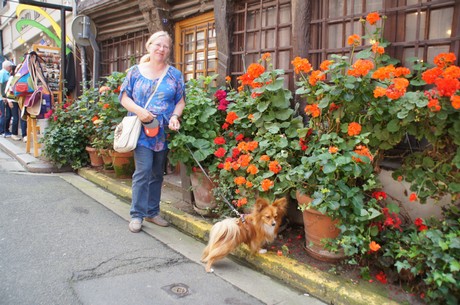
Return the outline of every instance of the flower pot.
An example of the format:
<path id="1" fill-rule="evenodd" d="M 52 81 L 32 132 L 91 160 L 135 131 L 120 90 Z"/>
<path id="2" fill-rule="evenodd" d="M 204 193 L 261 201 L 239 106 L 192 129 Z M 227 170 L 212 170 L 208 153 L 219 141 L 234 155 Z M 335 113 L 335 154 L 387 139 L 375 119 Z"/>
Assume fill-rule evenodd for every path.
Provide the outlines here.
<path id="1" fill-rule="evenodd" d="M 112 163 L 115 173 L 116 178 L 131 178 L 134 172 L 135 168 L 133 152 L 120 153 L 115 151 L 110 151 L 110 153 L 112 157 Z"/>
<path id="2" fill-rule="evenodd" d="M 337 262 L 341 260 L 345 257 L 342 249 L 337 252 L 331 252 L 325 249 L 321 241 L 326 238 L 331 239 L 335 239 L 339 235 L 340 231 L 336 226 L 338 220 L 333 220 L 328 216 L 314 209 L 310 208 L 303 211 L 303 216 L 305 236 L 305 249 L 308 254 L 316 259 L 327 262 Z M 297 191 L 296 196 L 299 206 L 304 204 L 307 205 L 313 200 L 308 196 Z"/>
<path id="3" fill-rule="evenodd" d="M 103 161 L 101 156 L 99 153 L 98 149 L 91 147 L 88 146 L 85 148 L 88 153 L 90 158 L 90 162 L 91 166 L 95 167 L 99 167 L 103 165 Z"/>
<path id="4" fill-rule="evenodd" d="M 104 170 L 113 171 L 112 158 L 111 154 L 109 149 L 100 149 L 99 152 L 103 160 Z"/>
<path id="5" fill-rule="evenodd" d="M 213 194 L 214 184 L 200 171 L 198 172 L 192 172 L 190 175 L 191 184 L 194 197 L 194 210 L 199 214 L 203 216 L 213 217 L 215 216 L 212 211 L 217 205 L 215 198 Z"/>

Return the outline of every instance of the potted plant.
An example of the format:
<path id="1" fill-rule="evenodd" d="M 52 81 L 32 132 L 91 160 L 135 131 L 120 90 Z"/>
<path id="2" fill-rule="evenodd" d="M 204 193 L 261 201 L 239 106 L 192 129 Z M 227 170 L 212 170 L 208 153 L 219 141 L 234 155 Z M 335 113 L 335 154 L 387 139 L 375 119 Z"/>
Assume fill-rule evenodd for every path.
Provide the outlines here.
<path id="1" fill-rule="evenodd" d="M 244 211 L 250 210 L 257 197 L 265 197 L 272 203 L 276 198 L 288 197 L 292 186 L 288 173 L 292 167 L 294 146 L 297 145 L 297 130 L 303 126 L 302 119 L 291 106 L 292 92 L 284 88 L 284 70 L 272 68 L 270 53 L 265 53 L 259 61 L 248 66 L 246 73 L 240 76 L 238 80 L 240 85 L 236 90 L 230 87 L 227 96 L 229 102 L 225 122 L 222 127 L 224 137 L 215 155 L 220 159 L 219 191 L 232 199 L 234 205 Z"/>
<path id="2" fill-rule="evenodd" d="M 209 181 L 208 177 L 215 177 L 218 163 L 214 155 L 217 148 L 216 140 L 220 135 L 220 128 L 223 122 L 225 112 L 219 109 L 219 101 L 214 95 L 218 89 L 213 84 L 217 76 L 203 76 L 190 80 L 186 85 L 186 105 L 182 114 L 180 132 L 171 132 L 169 135 L 169 161 L 174 165 L 180 162 L 184 164 L 191 179 L 192 189 L 194 196 L 194 207 L 197 212 L 203 215 L 211 215 L 213 210 L 217 204 L 213 194 L 215 183 Z M 196 161 L 199 161 L 208 176 L 207 178 L 199 167 Z"/>

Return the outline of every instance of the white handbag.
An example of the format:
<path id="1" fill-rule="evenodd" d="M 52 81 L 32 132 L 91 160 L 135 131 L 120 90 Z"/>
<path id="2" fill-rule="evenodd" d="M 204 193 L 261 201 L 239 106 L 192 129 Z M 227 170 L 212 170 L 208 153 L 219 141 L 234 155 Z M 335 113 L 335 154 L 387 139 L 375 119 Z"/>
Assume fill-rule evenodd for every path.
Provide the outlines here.
<path id="1" fill-rule="evenodd" d="M 114 132 L 114 142 L 113 147 L 115 151 L 122 153 L 131 151 L 136 148 L 141 129 L 141 122 L 137 115 L 131 116 L 125 116 L 122 121 L 122 122 L 118 124 Z M 152 99 L 164 77 L 169 68 L 169 65 L 167 65 L 162 75 L 158 81 L 157 85 L 154 91 L 149 98 L 148 102 L 144 105 L 145 109 Z"/>

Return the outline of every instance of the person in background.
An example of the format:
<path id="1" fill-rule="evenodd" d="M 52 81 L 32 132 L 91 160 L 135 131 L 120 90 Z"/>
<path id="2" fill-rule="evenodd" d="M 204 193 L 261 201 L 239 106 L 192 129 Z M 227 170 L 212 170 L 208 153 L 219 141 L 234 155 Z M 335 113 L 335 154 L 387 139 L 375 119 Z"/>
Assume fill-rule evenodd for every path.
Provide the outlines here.
<path id="1" fill-rule="evenodd" d="M 12 69 L 13 63 L 7 60 L 2 63 L 2 68 L 0 71 L 0 88 L 2 100 L 0 103 L 0 110 L 1 114 L 0 119 L 0 135 L 3 135 L 5 137 L 11 137 L 11 131 L 10 133 L 9 128 L 11 117 L 11 110 L 8 105 L 8 101 L 6 97 L 5 88 L 10 76 Z"/>
<path id="2" fill-rule="evenodd" d="M 177 132 L 180 127 L 179 119 L 185 106 L 185 86 L 183 77 L 181 72 L 175 68 L 168 65 L 169 57 L 173 41 L 167 32 L 160 31 L 153 34 L 146 43 L 147 54 L 142 57 L 139 64 L 130 68 L 120 90 L 119 98 L 122 105 L 132 114 L 137 115 L 141 122 L 146 123 L 151 122 L 155 117 L 158 121 L 159 130 L 157 136 L 151 137 L 141 127 L 141 133 L 138 140 L 136 149 L 134 150 L 135 170 L 132 181 L 132 201 L 130 213 L 131 217 L 128 229 L 135 234 L 141 230 L 143 219 L 160 226 L 169 226 L 168 222 L 160 216 L 160 201 L 163 178 L 167 155 L 166 127 Z M 159 87 L 146 109 L 144 107 L 157 86 Z M 166 73 L 163 79 L 159 84 L 159 79 L 165 70 Z"/>
<path id="3" fill-rule="evenodd" d="M 21 119 L 21 124 L 22 138 L 18 134 L 19 124 L 20 110 L 18 103 L 15 97 L 10 92 L 11 83 L 14 77 L 14 74 L 16 70 L 16 66 L 12 65 L 12 72 L 7 83 L 5 87 L 5 91 L 6 97 L 8 101 L 8 105 L 11 110 L 12 121 L 11 132 L 12 133 L 11 138 L 16 141 L 20 140 L 25 137 L 26 133 L 26 126 L 22 123 L 26 121 Z"/>

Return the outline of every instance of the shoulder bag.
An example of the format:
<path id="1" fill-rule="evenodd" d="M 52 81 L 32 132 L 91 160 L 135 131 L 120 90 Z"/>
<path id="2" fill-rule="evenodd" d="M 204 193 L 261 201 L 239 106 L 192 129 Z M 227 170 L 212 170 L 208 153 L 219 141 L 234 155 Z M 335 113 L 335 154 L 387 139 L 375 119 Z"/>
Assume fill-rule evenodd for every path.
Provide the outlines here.
<path id="1" fill-rule="evenodd" d="M 114 132 L 114 142 L 113 147 L 115 151 L 122 153 L 131 151 L 136 148 L 141 129 L 141 122 L 137 115 L 131 116 L 125 116 L 121 122 L 117 126 Z M 164 77 L 169 69 L 169 65 L 167 65 L 160 78 L 154 91 L 149 98 L 148 102 L 145 104 L 144 108 L 146 108 L 150 103 Z"/>

